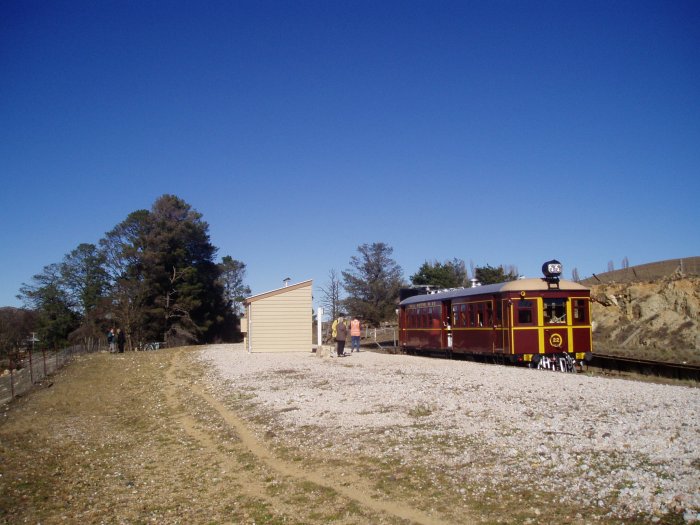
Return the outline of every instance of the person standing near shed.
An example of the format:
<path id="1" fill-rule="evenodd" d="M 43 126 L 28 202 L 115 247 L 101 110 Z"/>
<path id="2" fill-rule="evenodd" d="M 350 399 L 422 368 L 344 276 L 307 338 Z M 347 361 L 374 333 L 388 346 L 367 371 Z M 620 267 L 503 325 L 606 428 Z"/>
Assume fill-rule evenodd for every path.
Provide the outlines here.
<path id="1" fill-rule="evenodd" d="M 336 334 L 337 356 L 345 356 L 344 350 L 345 344 L 347 337 L 347 327 L 345 324 L 343 317 L 339 317 L 336 328 Z"/>
<path id="2" fill-rule="evenodd" d="M 351 353 L 355 351 L 360 352 L 360 347 L 361 325 L 359 320 L 356 315 L 350 322 L 351 349 Z"/>
<path id="3" fill-rule="evenodd" d="M 117 328 L 117 342 L 118 350 L 119 354 L 124 352 L 125 340 L 125 335 L 121 328 Z"/>

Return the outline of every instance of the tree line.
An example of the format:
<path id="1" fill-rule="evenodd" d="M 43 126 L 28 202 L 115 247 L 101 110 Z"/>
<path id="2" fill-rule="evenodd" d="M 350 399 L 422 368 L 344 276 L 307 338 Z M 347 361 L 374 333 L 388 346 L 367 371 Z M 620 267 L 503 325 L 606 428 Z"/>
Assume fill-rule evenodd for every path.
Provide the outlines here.
<path id="1" fill-rule="evenodd" d="M 127 334 L 127 344 L 133 349 L 146 342 L 163 341 L 170 345 L 240 341 L 238 318 L 242 315 L 242 302 L 252 292 L 244 281 L 247 265 L 227 254 L 218 264 L 214 259 L 218 251 L 210 241 L 208 225 L 197 211 L 176 195 L 163 195 L 149 209 L 132 212 L 95 244 L 81 244 L 65 256 L 61 262 L 48 265 L 28 283 L 22 283 L 18 297 L 24 302 L 25 309 L 0 308 L 0 350 L 13 351 L 25 346 L 29 335 L 34 332 L 44 348 L 58 348 L 70 344 L 95 345 L 110 328 L 120 328 Z M 360 245 L 347 268 L 339 274 L 331 269 L 329 283 L 323 288 L 321 302 L 332 319 L 342 314 L 361 316 L 369 326 L 394 320 L 400 289 L 409 285 L 428 285 L 434 288 L 453 288 L 470 286 L 465 262 L 457 258 L 443 262 L 425 262 L 407 283 L 403 277 L 403 270 L 392 257 L 393 248 L 382 242 Z M 474 268 L 472 263 L 471 273 L 482 285 L 516 279 L 518 269 L 486 266 Z"/>
<path id="2" fill-rule="evenodd" d="M 416 273 L 410 276 L 410 284 L 404 281 L 402 269 L 392 257 L 393 247 L 381 242 L 358 246 L 358 254 L 351 257 L 349 268 L 341 272 L 340 277 L 335 269 L 329 271 L 329 281 L 321 288 L 322 296 L 321 305 L 332 320 L 342 315 L 358 316 L 371 326 L 378 326 L 382 323 L 395 321 L 395 313 L 401 288 L 408 286 L 428 286 L 434 289 L 445 289 L 467 287 L 471 284 L 465 262 L 457 258 L 442 262 L 436 261 L 423 263 Z M 472 274 L 478 284 L 491 284 L 518 279 L 518 270 L 513 265 L 507 268 L 490 266 L 476 267 L 472 266 Z"/>
<path id="3" fill-rule="evenodd" d="M 93 344 L 114 326 L 125 331 L 128 343 L 132 348 L 149 341 L 164 341 L 170 344 L 189 344 L 197 342 L 230 341 L 237 338 L 237 321 L 241 302 L 251 291 L 243 282 L 246 269 L 245 264 L 226 255 L 218 265 L 214 260 L 217 250 L 210 241 L 208 225 L 197 211 L 176 195 L 163 195 L 155 201 L 150 210 L 139 210 L 131 213 L 95 244 L 81 244 L 64 257 L 61 262 L 48 265 L 28 283 L 22 283 L 18 297 L 24 304 L 25 310 L 12 312 L 6 308 L 0 314 L 0 331 L 3 335 L 2 348 L 22 346 L 22 341 L 15 339 L 31 325 L 44 347 L 55 348 L 74 343 Z M 14 324 L 7 318 L 14 312 Z"/>

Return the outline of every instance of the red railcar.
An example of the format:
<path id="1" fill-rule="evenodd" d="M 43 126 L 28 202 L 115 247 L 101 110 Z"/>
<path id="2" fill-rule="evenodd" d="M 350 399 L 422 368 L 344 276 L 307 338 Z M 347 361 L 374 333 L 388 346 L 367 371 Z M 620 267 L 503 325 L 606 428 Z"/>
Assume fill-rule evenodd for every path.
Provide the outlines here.
<path id="1" fill-rule="evenodd" d="M 407 352 L 442 352 L 448 354 L 462 354 L 502 361 L 518 362 L 540 367 L 572 370 L 575 362 L 589 359 L 592 351 L 592 339 L 590 315 L 590 290 L 575 282 L 560 280 L 555 276 L 545 274 L 545 278 L 524 279 L 496 284 L 416 295 L 405 299 L 400 303 L 399 322 L 400 332 L 399 339 L 402 349 Z"/>

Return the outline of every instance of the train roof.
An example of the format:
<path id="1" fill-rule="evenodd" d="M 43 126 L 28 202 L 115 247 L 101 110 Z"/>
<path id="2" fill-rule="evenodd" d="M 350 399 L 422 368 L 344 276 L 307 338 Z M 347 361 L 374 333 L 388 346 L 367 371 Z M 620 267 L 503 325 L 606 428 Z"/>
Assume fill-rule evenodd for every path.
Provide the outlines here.
<path id="1" fill-rule="evenodd" d="M 507 292 L 560 290 L 567 291 L 588 290 L 588 288 L 576 282 L 564 280 L 560 280 L 558 288 L 551 288 L 549 282 L 542 278 L 528 278 L 511 281 L 468 288 L 462 288 L 412 296 L 400 302 L 400 306 L 424 302 L 457 298 L 486 294 L 493 294 Z"/>

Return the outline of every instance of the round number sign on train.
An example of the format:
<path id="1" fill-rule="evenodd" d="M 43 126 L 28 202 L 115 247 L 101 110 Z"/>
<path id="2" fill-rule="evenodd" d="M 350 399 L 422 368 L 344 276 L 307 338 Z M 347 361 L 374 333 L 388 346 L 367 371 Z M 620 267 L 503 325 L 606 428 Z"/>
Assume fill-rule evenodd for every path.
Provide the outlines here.
<path id="1" fill-rule="evenodd" d="M 552 346 L 556 348 L 562 347 L 561 346 L 563 342 L 562 336 L 556 333 L 551 335 L 549 341 Z"/>

